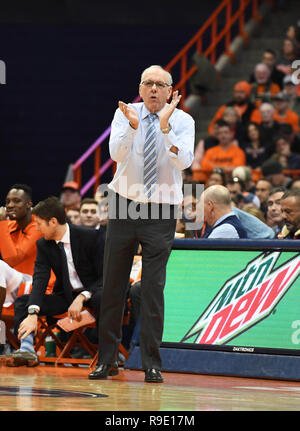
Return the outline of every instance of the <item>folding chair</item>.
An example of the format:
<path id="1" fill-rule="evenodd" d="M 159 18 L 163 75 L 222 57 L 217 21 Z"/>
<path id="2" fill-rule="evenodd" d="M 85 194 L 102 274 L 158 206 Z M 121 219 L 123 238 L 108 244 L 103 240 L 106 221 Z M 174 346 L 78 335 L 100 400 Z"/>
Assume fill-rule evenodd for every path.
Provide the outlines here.
<path id="1" fill-rule="evenodd" d="M 57 321 L 61 318 L 65 317 L 65 314 L 54 316 L 54 319 L 51 318 L 47 320 L 46 316 L 38 316 L 38 328 L 37 333 L 35 339 L 35 349 L 39 357 L 40 362 L 49 363 L 55 363 L 58 354 L 62 351 L 64 347 L 64 343 L 61 341 L 57 335 L 57 332 L 59 332 L 59 328 L 57 326 Z M 47 356 L 46 347 L 47 337 L 51 337 L 52 340 L 55 344 L 56 351 L 54 357 Z"/>
<path id="2" fill-rule="evenodd" d="M 63 342 L 57 335 L 57 332 L 62 331 L 57 324 L 58 320 L 67 317 L 67 313 L 54 316 L 48 319 L 44 316 L 39 316 L 38 320 L 39 324 L 37 335 L 35 339 L 35 349 L 39 357 L 40 362 L 49 363 L 54 363 L 55 366 L 62 364 L 71 364 L 75 366 L 81 364 L 89 364 L 91 360 L 90 358 L 72 358 L 71 353 L 72 348 L 76 346 L 84 347 L 92 358 L 97 353 L 97 345 L 91 343 L 84 333 L 87 328 L 96 327 L 95 323 L 82 326 L 73 330 L 68 340 Z M 48 337 L 51 337 L 53 342 L 55 343 L 56 353 L 54 357 L 47 356 L 45 343 Z"/>

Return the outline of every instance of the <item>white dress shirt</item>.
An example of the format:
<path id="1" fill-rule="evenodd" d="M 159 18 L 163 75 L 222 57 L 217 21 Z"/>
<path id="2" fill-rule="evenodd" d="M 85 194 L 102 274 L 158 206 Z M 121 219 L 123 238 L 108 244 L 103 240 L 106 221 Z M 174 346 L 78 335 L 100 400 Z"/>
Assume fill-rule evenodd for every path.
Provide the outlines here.
<path id="1" fill-rule="evenodd" d="M 183 198 L 182 191 L 182 171 L 190 166 L 193 160 L 195 129 L 193 117 L 181 110 L 175 109 L 169 120 L 171 132 L 163 134 L 160 128 L 159 118 L 155 120 L 156 131 L 157 161 L 157 189 L 152 195 L 150 201 L 157 203 L 180 204 Z M 131 127 L 127 119 L 118 107 L 116 111 L 112 123 L 109 145 L 111 158 L 117 162 L 117 169 L 113 179 L 108 187 L 125 198 L 140 202 L 149 202 L 144 193 L 144 152 L 145 136 L 148 125 L 148 117 L 149 112 L 143 103 L 128 104 L 135 109 L 139 116 L 139 125 L 136 130 Z M 169 150 L 173 146 L 178 147 L 178 155 Z"/>

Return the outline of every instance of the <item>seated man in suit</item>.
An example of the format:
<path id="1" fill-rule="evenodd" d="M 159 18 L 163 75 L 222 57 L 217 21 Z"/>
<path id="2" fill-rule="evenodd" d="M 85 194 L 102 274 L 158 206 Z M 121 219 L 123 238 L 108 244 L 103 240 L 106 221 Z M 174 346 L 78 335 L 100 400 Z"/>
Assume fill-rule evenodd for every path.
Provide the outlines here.
<path id="1" fill-rule="evenodd" d="M 56 197 L 50 197 L 36 205 L 32 212 L 35 216 L 37 228 L 43 236 L 37 243 L 37 255 L 35 263 L 32 289 L 30 295 L 21 295 L 15 302 L 15 331 L 21 343 L 20 349 L 11 354 L 7 362 L 7 366 L 18 366 L 22 365 L 33 366 L 38 365 L 39 361 L 34 349 L 34 335 L 37 331 L 38 321 L 38 315 L 52 316 L 67 312 L 70 319 L 80 320 L 83 306 L 89 307 L 95 313 L 96 321 L 99 312 L 102 289 L 102 275 L 104 239 L 100 231 L 80 226 L 70 225 L 66 222 L 66 214 L 63 206 Z M 45 294 L 51 270 L 55 273 L 56 279 L 52 294 Z"/>

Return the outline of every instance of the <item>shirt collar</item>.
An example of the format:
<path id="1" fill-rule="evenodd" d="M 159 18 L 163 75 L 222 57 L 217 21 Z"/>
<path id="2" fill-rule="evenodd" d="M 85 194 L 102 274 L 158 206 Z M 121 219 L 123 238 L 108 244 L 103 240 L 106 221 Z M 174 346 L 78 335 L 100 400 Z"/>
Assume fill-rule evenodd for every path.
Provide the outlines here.
<path id="1" fill-rule="evenodd" d="M 147 117 L 150 113 L 150 111 L 146 108 L 145 104 L 143 104 L 142 109 L 142 116 L 141 114 L 142 120 L 143 120 L 147 118 Z M 161 110 L 155 113 L 158 117 L 161 111 L 162 111 L 164 107 Z"/>
<path id="2" fill-rule="evenodd" d="M 226 214 L 218 219 L 215 223 L 213 227 L 215 227 L 225 219 L 229 217 L 230 216 L 234 215 L 234 212 L 230 212 Z"/>

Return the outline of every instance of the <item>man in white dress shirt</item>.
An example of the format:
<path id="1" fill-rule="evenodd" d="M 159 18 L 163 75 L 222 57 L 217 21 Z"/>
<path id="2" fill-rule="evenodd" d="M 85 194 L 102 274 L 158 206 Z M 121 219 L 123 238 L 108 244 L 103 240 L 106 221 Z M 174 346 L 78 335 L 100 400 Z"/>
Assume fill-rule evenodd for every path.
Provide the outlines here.
<path id="1" fill-rule="evenodd" d="M 190 115 L 176 108 L 181 98 L 176 91 L 172 92 L 172 76 L 160 66 L 151 66 L 142 73 L 139 89 L 142 103 L 127 104 L 120 101 L 113 120 L 109 146 L 112 159 L 117 162 L 117 170 L 110 184 L 109 213 L 104 261 L 104 290 L 101 305 L 99 333 L 99 359 L 96 369 L 89 375 L 89 379 L 105 379 L 109 375 L 118 375 L 116 361 L 121 335 L 121 329 L 124 305 L 133 259 L 139 243 L 142 248 L 142 257 L 140 343 L 141 358 L 146 382 L 161 383 L 163 379 L 160 372 L 162 364 L 159 349 L 163 333 L 164 299 L 163 293 L 166 274 L 166 266 L 174 239 L 178 207 L 182 200 L 182 171 L 190 166 L 193 160 L 194 138 L 194 121 Z"/>

